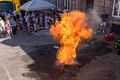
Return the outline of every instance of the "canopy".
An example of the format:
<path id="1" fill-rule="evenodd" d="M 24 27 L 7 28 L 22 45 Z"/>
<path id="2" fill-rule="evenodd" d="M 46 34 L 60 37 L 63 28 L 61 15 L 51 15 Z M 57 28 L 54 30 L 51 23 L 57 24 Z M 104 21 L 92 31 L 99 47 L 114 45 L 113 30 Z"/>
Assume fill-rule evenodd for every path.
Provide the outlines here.
<path id="1" fill-rule="evenodd" d="M 50 9 L 55 8 L 55 5 L 52 4 L 46 1 L 42 0 L 32 0 L 30 1 L 29 1 L 24 4 L 20 7 L 22 9 L 20 10 L 30 11 L 41 10 L 46 9 Z"/>

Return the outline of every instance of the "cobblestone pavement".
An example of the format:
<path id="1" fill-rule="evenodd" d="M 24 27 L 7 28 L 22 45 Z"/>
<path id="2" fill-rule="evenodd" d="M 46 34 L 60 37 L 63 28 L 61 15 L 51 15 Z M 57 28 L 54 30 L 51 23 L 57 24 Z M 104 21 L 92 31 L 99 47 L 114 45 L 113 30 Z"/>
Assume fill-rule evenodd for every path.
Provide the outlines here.
<path id="1" fill-rule="evenodd" d="M 35 61 L 30 57 L 28 53 L 29 53 L 35 50 L 34 46 L 39 46 L 45 44 L 47 44 L 53 42 L 48 30 L 44 30 L 36 33 L 24 33 L 17 35 L 16 35 L 11 38 L 1 38 L 0 41 L 0 80 L 35 80 L 30 78 L 25 77 L 24 78 L 22 74 L 29 71 L 29 68 L 28 70 L 27 65 L 32 63 L 33 62 Z"/>

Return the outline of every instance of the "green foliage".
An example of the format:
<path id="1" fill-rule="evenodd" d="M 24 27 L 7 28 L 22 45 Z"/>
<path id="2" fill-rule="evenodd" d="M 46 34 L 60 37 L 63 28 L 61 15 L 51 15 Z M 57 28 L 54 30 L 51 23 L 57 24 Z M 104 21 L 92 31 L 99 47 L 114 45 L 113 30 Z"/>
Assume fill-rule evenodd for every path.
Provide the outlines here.
<path id="1" fill-rule="evenodd" d="M 114 47 L 116 51 L 120 51 L 120 40 L 117 40 L 116 42 L 115 40 Z"/>
<path id="2" fill-rule="evenodd" d="M 21 5 L 28 1 L 31 1 L 29 0 L 19 0 L 21 1 Z"/>

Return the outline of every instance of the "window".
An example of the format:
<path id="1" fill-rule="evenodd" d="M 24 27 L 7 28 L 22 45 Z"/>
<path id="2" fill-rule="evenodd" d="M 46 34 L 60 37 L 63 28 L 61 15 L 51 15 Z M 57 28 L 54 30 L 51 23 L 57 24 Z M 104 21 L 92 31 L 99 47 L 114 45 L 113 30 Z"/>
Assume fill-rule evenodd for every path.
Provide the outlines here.
<path id="1" fill-rule="evenodd" d="M 72 0 L 71 3 L 72 10 L 75 10 L 77 6 L 76 0 Z"/>
<path id="2" fill-rule="evenodd" d="M 95 0 L 87 0 L 86 4 L 88 9 L 93 9 L 94 1 Z"/>
<path id="3" fill-rule="evenodd" d="M 70 5 L 69 4 L 69 0 L 64 0 L 64 8 L 68 10 L 69 10 Z"/>
<path id="4" fill-rule="evenodd" d="M 0 2 L 0 12 L 6 11 L 9 12 L 11 10 L 13 10 L 13 4 L 10 2 L 4 1 L 6 2 Z"/>
<path id="5" fill-rule="evenodd" d="M 112 15 L 114 17 L 120 18 L 120 0 L 114 0 L 113 4 L 113 8 Z"/>

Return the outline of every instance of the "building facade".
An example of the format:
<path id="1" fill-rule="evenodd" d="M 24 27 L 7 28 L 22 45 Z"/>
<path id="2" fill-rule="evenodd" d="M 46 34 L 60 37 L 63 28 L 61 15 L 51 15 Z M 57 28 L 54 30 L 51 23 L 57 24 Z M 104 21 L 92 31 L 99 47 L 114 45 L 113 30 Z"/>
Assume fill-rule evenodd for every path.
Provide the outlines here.
<path id="1" fill-rule="evenodd" d="M 64 10 L 62 9 L 73 10 L 84 10 L 85 11 L 87 7 L 86 6 L 86 2 L 87 0 L 82 1 L 84 0 L 46 0 L 56 5 L 57 9 L 61 9 Z M 89 0 L 91 1 L 93 0 Z"/>
<path id="2" fill-rule="evenodd" d="M 93 9 L 97 11 L 98 13 L 98 15 L 100 15 L 104 13 L 106 13 L 110 16 L 109 23 L 111 27 L 113 24 L 118 25 L 120 25 L 120 0 L 46 0 L 56 5 L 57 9 L 65 10 L 63 9 L 72 10 L 80 10 L 86 12 L 90 10 L 88 9 Z"/>
<path id="3" fill-rule="evenodd" d="M 73 10 L 78 10 L 85 11 L 85 12 L 89 10 L 89 9 L 93 9 L 97 10 L 98 13 L 101 14 L 104 12 L 111 14 L 112 14 L 112 11 L 113 7 L 112 9 L 113 1 L 114 0 L 46 0 L 56 5 L 57 9 L 61 9 L 64 10 L 62 9 Z"/>

